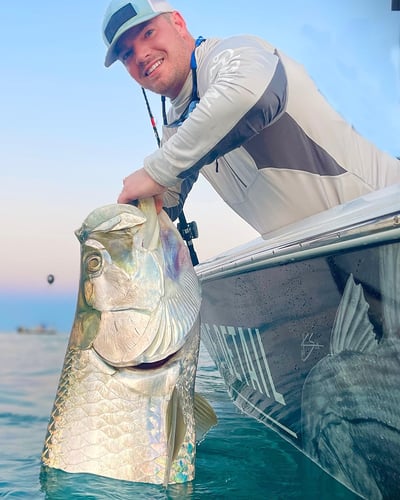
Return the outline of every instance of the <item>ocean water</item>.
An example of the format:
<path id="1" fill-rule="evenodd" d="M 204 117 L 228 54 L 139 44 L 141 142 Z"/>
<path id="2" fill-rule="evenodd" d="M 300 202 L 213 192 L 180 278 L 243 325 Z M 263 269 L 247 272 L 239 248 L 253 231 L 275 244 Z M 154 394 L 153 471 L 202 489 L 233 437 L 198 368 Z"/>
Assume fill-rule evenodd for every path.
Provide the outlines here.
<path id="1" fill-rule="evenodd" d="M 93 500 L 158 499 L 270 499 L 352 499 L 357 497 L 325 473 L 280 437 L 263 425 L 239 412 L 227 396 L 224 384 L 207 352 L 201 348 L 196 388 L 211 403 L 219 419 L 218 425 L 209 432 L 205 440 L 197 448 L 196 479 L 188 484 L 171 486 L 166 489 L 155 485 L 137 484 L 84 474 L 69 474 L 54 470 L 44 478 L 40 473 L 40 457 L 47 425 L 56 390 L 69 335 L 64 334 L 48 335 L 28 335 L 13 333 L 0 333 L 0 497 L 10 499 L 45 499 L 52 500 L 89 499 Z"/>

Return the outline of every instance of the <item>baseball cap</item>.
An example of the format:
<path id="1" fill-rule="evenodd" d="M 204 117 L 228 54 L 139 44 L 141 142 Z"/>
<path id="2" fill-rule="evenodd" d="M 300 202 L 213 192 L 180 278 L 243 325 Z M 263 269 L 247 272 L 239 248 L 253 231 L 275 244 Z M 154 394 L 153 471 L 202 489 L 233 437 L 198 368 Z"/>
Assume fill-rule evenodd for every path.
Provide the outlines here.
<path id="1" fill-rule="evenodd" d="M 108 67 L 118 59 L 115 53 L 115 46 L 118 40 L 126 31 L 163 13 L 175 11 L 169 3 L 163 0 L 135 0 L 128 2 L 125 0 L 113 0 L 109 5 L 105 14 L 103 24 L 103 36 L 107 49 L 104 66 Z"/>

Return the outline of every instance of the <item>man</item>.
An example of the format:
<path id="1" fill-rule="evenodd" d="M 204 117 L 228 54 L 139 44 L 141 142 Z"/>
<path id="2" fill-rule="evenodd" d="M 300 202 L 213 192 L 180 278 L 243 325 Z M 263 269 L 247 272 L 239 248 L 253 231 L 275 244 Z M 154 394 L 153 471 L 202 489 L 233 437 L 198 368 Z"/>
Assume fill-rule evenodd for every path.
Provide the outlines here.
<path id="1" fill-rule="evenodd" d="M 126 178 L 118 202 L 125 203 L 153 195 L 174 220 L 177 216 L 189 191 L 201 172 L 230 207 L 262 235 L 300 219 L 389 185 L 400 182 L 400 161 L 379 150 L 360 136 L 330 107 L 301 66 L 265 41 L 253 36 L 237 36 L 222 40 L 215 38 L 195 40 L 188 30 L 183 17 L 164 0 L 113 0 L 106 13 L 103 28 L 107 51 L 105 63 L 107 67 L 117 60 L 122 62 L 133 79 L 144 88 L 171 99 L 168 115 L 164 112 L 162 147 L 144 159 L 144 166 Z"/>

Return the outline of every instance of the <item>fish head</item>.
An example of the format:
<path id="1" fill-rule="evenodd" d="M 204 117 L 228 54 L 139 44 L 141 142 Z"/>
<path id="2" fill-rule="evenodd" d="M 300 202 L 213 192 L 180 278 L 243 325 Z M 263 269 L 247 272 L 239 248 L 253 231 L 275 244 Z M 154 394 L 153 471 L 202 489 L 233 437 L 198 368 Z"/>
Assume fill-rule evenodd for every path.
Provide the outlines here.
<path id="1" fill-rule="evenodd" d="M 133 309 L 151 313 L 155 307 L 163 293 L 162 266 L 162 257 L 160 243 L 152 236 L 160 232 L 157 224 L 149 224 L 144 214 L 136 207 L 129 205 L 111 205 L 100 208 L 89 215 L 78 234 L 78 238 L 81 242 L 81 283 L 85 300 L 88 306 L 101 312 Z"/>
<path id="2" fill-rule="evenodd" d="M 114 204 L 98 208 L 87 217 L 76 234 L 81 244 L 81 269 L 77 309 L 69 346 L 82 349 L 93 348 L 107 362 L 113 366 L 133 366 L 143 363 L 157 362 L 180 350 L 198 315 L 200 307 L 200 287 L 186 247 L 176 228 L 164 212 L 157 215 L 153 198 L 141 201 L 138 207 L 132 205 Z M 177 315 L 183 316 L 185 321 L 173 317 Z"/>

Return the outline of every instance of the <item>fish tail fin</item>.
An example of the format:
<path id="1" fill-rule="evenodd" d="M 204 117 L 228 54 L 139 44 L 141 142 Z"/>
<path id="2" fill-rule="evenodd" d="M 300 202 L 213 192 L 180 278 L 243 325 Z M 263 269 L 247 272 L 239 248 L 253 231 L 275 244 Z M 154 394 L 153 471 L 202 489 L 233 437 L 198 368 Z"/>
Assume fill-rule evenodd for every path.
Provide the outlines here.
<path id="1" fill-rule="evenodd" d="M 212 407 L 204 397 L 199 394 L 195 393 L 194 404 L 194 413 L 196 428 L 196 442 L 198 443 L 202 441 L 209 430 L 216 425 L 218 421 L 215 413 Z"/>

